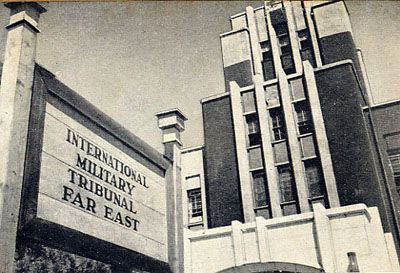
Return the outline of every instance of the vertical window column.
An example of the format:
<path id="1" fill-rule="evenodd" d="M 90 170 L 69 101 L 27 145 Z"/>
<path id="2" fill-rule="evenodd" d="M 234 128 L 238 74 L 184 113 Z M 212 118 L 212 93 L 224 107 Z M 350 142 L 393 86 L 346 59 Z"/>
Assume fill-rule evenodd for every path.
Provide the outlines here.
<path id="1" fill-rule="evenodd" d="M 241 196 L 243 209 L 243 213 L 245 222 L 251 222 L 255 220 L 255 215 L 254 211 L 252 186 L 252 182 L 250 177 L 249 160 L 247 153 L 247 141 L 246 134 L 247 136 L 246 128 L 245 119 L 243 115 L 243 107 L 241 92 L 239 85 L 235 82 L 229 82 L 230 88 L 230 95 L 234 133 L 239 173 L 240 185 Z"/>
<path id="2" fill-rule="evenodd" d="M 325 185 L 322 174 L 320 164 L 317 159 L 312 159 L 314 160 L 309 160 L 305 162 L 305 169 L 307 184 L 308 192 L 308 196 L 311 208 L 312 208 L 312 204 L 317 203 L 322 203 L 324 207 L 327 207 L 326 198 L 326 194 Z"/>
<path id="3" fill-rule="evenodd" d="M 282 66 L 282 67 L 286 74 L 290 74 L 295 73 L 295 68 L 293 58 L 292 51 L 289 34 L 288 27 L 286 22 L 281 22 L 281 23 L 274 25 L 279 45 L 279 49 Z"/>
<path id="4" fill-rule="evenodd" d="M 308 60 L 313 67 L 316 67 L 316 64 L 313 49 L 312 43 L 308 29 L 307 29 L 302 30 L 297 32 L 300 45 L 300 51 L 301 59 L 302 61 L 306 61 Z"/>
<path id="5" fill-rule="evenodd" d="M 267 112 L 266 93 L 264 89 L 263 83 L 263 79 L 261 75 L 255 75 L 254 78 L 255 90 L 257 105 L 257 109 L 259 121 L 262 142 L 261 149 L 263 157 L 264 169 L 264 179 L 266 179 L 266 185 L 268 185 L 265 189 L 269 196 L 269 211 L 270 215 L 264 215 L 268 212 L 264 209 L 256 209 L 256 214 L 261 215 L 265 217 L 269 216 L 274 217 L 279 217 L 282 215 L 280 207 L 280 203 L 278 191 L 278 176 L 277 171 L 275 167 L 274 160 L 273 149 L 271 141 L 270 125 Z M 276 97 L 278 95 L 276 89 Z"/>
<path id="6" fill-rule="evenodd" d="M 313 129 L 315 133 L 315 139 L 319 152 L 320 162 L 324 180 L 329 207 L 336 207 L 340 206 L 339 198 L 337 190 L 336 181 L 334 173 L 330 150 L 328 140 L 326 133 L 321 107 L 318 94 L 317 85 L 316 85 L 314 72 L 311 64 L 307 63 L 303 63 L 303 67 L 306 91 L 308 97 L 311 114 Z"/>
<path id="7" fill-rule="evenodd" d="M 282 211 L 284 216 L 288 215 L 297 214 L 299 210 L 298 209 L 296 189 L 295 183 L 291 167 L 287 165 L 288 166 L 282 166 L 278 168 L 279 176 L 280 193 L 281 197 L 281 203 Z"/>
<path id="8" fill-rule="evenodd" d="M 264 81 L 267 81 L 275 78 L 275 71 L 273 61 L 272 50 L 271 48 L 270 41 L 267 40 L 260 43 L 261 50 L 262 56 L 262 65 L 264 77 Z"/>
<path id="9" fill-rule="evenodd" d="M 290 152 L 290 160 L 294 177 L 296 187 L 300 211 L 301 213 L 310 211 L 307 193 L 306 180 L 304 172 L 302 159 L 300 146 L 298 138 L 298 134 L 296 129 L 297 125 L 295 119 L 294 106 L 293 108 L 287 76 L 281 69 L 278 74 L 282 108 L 283 109 L 285 122 L 287 129 L 287 135 Z"/>

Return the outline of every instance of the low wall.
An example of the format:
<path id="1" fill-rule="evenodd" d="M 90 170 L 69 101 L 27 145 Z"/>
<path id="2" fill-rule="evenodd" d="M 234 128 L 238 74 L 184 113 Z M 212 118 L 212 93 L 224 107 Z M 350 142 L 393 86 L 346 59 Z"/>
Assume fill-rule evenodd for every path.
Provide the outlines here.
<path id="1" fill-rule="evenodd" d="M 313 212 L 267 220 L 261 217 L 257 217 L 255 222 L 242 224 L 238 221 L 233 221 L 231 226 L 198 231 L 185 230 L 185 273 L 207 273 L 218 272 L 228 268 L 237 267 L 248 264 L 279 262 L 299 264 L 321 269 L 327 272 L 346 272 L 349 263 L 347 255 L 348 252 L 355 252 L 361 272 L 400 272 L 399 263 L 391 234 L 383 232 L 382 226 L 377 208 L 367 208 L 364 204 L 360 204 L 330 209 L 325 209 L 322 205 L 316 204 Z"/>

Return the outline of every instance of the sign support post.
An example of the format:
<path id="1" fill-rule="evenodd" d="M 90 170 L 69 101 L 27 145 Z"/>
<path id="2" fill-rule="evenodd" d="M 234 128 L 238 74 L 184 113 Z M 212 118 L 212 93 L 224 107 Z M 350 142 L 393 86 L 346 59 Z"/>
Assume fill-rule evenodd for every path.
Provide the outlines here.
<path id="1" fill-rule="evenodd" d="M 14 272 L 14 258 L 16 243 L 23 178 L 26 153 L 27 139 L 32 91 L 33 75 L 35 64 L 37 33 L 39 33 L 38 24 L 40 14 L 47 11 L 42 5 L 34 2 L 28 3 L 8 3 L 4 5 L 10 9 L 10 22 L 7 27 L 8 33 L 1 81 L 0 96 L 0 151 L 1 155 L 0 168 L 0 273 L 9 273 Z"/>
<path id="2" fill-rule="evenodd" d="M 167 170 L 166 177 L 167 209 L 167 230 L 168 236 L 167 240 L 168 248 L 168 260 L 172 273 L 184 273 L 184 264 L 183 260 L 184 256 L 183 221 L 182 196 L 181 161 L 181 151 L 182 143 L 180 137 L 180 133 L 185 130 L 184 123 L 187 119 L 178 108 L 162 112 L 156 114 L 158 121 L 158 127 L 162 130 L 164 149 L 164 155 L 172 161 L 172 166 Z"/>

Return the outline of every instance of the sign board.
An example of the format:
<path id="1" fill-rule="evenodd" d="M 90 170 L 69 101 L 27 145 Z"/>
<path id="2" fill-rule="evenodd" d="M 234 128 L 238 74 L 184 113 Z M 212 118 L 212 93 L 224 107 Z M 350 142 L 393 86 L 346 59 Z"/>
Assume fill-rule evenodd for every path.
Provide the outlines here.
<path id="1" fill-rule="evenodd" d="M 36 66 L 35 72 L 27 150 L 19 227 L 20 233 L 24 238 L 33 239 L 48 245 L 111 264 L 127 266 L 153 272 L 169 272 L 167 259 L 166 188 L 166 173 L 170 163 L 159 153 L 125 129 L 59 81 L 53 75 L 43 68 Z"/>
<path id="2" fill-rule="evenodd" d="M 41 218 L 139 252 L 165 261 L 165 232 L 166 228 L 165 217 L 165 190 L 163 178 L 151 171 L 141 164 L 88 129 L 63 113 L 50 104 L 46 104 L 46 110 L 39 187 L 38 209 L 37 216 Z"/>

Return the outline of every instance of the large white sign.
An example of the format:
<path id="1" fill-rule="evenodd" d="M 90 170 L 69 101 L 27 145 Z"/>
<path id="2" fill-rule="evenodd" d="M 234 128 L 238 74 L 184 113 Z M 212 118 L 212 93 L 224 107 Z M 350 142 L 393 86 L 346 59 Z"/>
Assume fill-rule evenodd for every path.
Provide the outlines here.
<path id="1" fill-rule="evenodd" d="M 46 220 L 147 255 L 159 260 L 166 261 L 166 207 L 164 178 L 146 167 L 84 126 L 47 103 L 46 108 L 45 122 L 37 216 Z"/>

